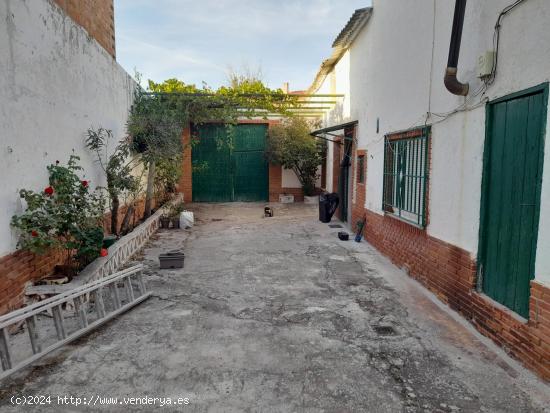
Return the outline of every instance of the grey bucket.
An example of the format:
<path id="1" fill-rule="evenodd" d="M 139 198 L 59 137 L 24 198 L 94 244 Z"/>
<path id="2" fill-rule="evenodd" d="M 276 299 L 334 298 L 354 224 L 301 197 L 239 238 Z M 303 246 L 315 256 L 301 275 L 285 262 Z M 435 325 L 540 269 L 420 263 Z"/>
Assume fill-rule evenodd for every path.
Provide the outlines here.
<path id="1" fill-rule="evenodd" d="M 170 251 L 159 255 L 160 269 L 164 269 L 183 268 L 185 255 L 182 251 Z"/>

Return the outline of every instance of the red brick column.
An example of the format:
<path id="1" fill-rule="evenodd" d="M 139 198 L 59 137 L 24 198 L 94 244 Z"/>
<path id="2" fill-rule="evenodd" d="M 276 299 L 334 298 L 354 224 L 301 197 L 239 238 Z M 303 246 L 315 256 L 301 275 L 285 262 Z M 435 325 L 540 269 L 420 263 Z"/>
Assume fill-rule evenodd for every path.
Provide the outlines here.
<path id="1" fill-rule="evenodd" d="M 268 174 L 269 172 L 269 202 L 279 202 L 279 196 L 282 192 L 282 167 L 279 165 L 270 164 Z"/>
<path id="2" fill-rule="evenodd" d="M 366 183 L 367 159 L 366 154 L 366 150 L 362 149 L 353 150 L 352 170 L 351 174 L 353 181 L 353 186 L 355 189 L 355 195 L 352 201 L 352 214 L 350 223 L 352 231 L 356 231 L 356 225 L 359 220 L 362 219 L 365 213 Z M 356 169 L 358 165 L 357 157 L 364 156 L 364 178 L 363 183 L 358 183 L 359 171 Z"/>
<path id="3" fill-rule="evenodd" d="M 188 125 L 184 130 L 182 136 L 183 148 L 182 175 L 178 187 L 178 191 L 183 194 L 184 198 L 184 202 L 192 202 L 192 159 L 191 136 L 191 129 Z"/>

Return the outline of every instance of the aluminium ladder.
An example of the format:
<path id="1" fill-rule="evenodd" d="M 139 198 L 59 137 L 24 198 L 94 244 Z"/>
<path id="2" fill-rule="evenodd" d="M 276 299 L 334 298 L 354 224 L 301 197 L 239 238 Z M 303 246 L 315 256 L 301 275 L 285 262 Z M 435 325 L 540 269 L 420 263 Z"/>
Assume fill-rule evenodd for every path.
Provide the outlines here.
<path id="1" fill-rule="evenodd" d="M 143 266 L 137 265 L 115 273 L 109 276 L 81 286 L 37 303 L 12 312 L 0 317 L 0 360 L 2 368 L 0 375 L 1 380 L 31 364 L 45 355 L 62 346 L 84 335 L 150 297 L 152 292 L 147 292 L 142 274 Z M 15 360 L 11 345 L 12 338 L 9 332 L 9 327 L 24 321 L 27 328 L 29 342 L 32 355 L 24 357 L 20 360 Z M 51 312 L 56 333 L 53 343 L 44 348 L 41 341 L 41 336 L 36 316 L 44 312 Z M 64 321 L 63 306 L 69 307 L 74 304 L 74 311 L 78 321 L 74 331 L 70 332 Z M 93 306 L 95 317 L 90 311 Z"/>

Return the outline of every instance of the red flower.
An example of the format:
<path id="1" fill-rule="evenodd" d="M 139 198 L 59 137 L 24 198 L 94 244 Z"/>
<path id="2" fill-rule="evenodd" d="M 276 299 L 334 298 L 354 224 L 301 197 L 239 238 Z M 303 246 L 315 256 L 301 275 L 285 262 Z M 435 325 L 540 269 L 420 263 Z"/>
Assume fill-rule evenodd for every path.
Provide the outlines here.
<path id="1" fill-rule="evenodd" d="M 50 196 L 53 195 L 54 191 L 53 187 L 49 186 L 44 190 L 45 194 Z"/>
<path id="2" fill-rule="evenodd" d="M 34 230 L 32 232 L 31 230 L 31 235 L 32 237 L 36 237 L 38 236 L 38 232 Z"/>
<path id="3" fill-rule="evenodd" d="M 108 255 L 108 250 L 106 248 L 102 248 L 100 252 L 100 256 L 103 257 L 109 256 Z"/>
<path id="4" fill-rule="evenodd" d="M 86 180 L 82 180 L 81 183 L 83 187 L 88 187 L 89 182 Z"/>

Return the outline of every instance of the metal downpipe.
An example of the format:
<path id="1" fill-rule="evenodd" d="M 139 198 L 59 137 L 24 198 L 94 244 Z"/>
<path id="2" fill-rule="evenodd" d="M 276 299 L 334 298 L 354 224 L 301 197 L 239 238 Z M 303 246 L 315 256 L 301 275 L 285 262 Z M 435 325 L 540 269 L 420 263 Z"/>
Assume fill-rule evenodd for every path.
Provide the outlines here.
<path id="1" fill-rule="evenodd" d="M 457 69 L 459 57 L 462 33 L 466 4 L 466 0 L 456 0 L 454 14 L 447 67 L 445 72 L 444 83 L 448 91 L 456 95 L 466 96 L 469 91 L 469 84 L 460 82 L 457 78 Z"/>

